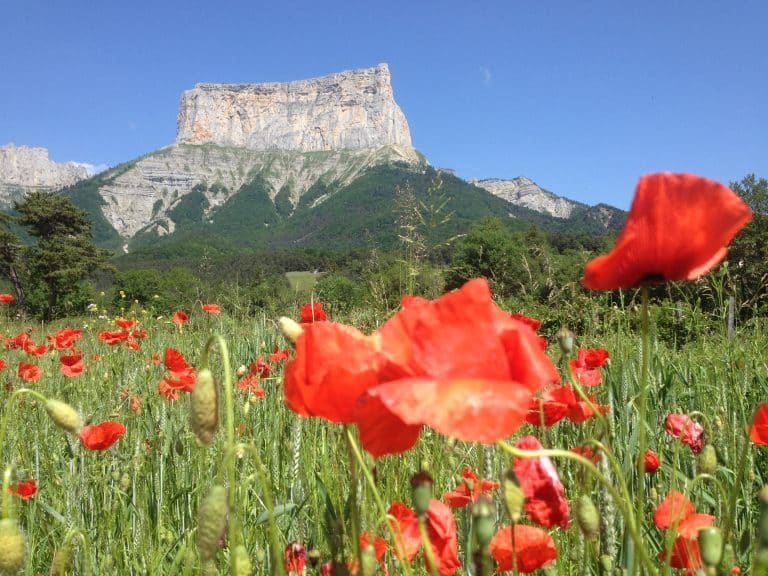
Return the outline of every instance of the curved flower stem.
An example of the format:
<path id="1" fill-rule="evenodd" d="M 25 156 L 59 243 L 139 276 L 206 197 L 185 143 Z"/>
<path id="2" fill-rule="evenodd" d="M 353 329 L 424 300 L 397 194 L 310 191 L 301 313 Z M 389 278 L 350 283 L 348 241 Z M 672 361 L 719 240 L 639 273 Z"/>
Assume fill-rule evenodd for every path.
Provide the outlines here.
<path id="1" fill-rule="evenodd" d="M 234 550 L 239 541 L 235 511 L 236 507 L 235 456 L 234 450 L 235 442 L 234 409 L 233 392 L 232 394 L 233 380 L 227 345 L 223 337 L 218 334 L 213 334 L 208 339 L 205 345 L 201 360 L 201 368 L 208 368 L 210 351 L 213 346 L 217 345 L 221 354 L 224 371 L 224 378 L 223 387 L 225 400 L 226 428 L 226 449 L 225 454 L 228 485 L 228 505 L 230 516 L 228 524 L 228 545 L 230 550 Z M 230 566 L 231 576 L 237 576 L 236 561 L 231 561 Z"/>
<path id="2" fill-rule="evenodd" d="M 2 418 L 2 422 L 0 424 L 0 449 L 1 451 L 4 444 L 8 422 L 9 421 L 10 413 L 12 412 L 13 402 L 16 397 L 24 394 L 28 394 L 35 397 L 45 404 L 49 401 L 45 396 L 35 390 L 27 388 L 21 388 L 14 391 L 9 398 L 5 405 Z"/>
<path id="3" fill-rule="evenodd" d="M 359 448 L 349 427 L 345 427 L 345 432 L 348 439 L 348 443 L 369 486 L 381 516 L 384 520 L 393 536 L 393 540 L 397 555 L 402 561 L 406 576 L 412 576 L 412 571 L 402 545 L 403 541 L 401 532 L 397 523 L 388 513 L 385 505 L 377 488 L 372 474 L 365 463 L 362 453 Z"/>
<path id="4" fill-rule="evenodd" d="M 83 548 L 83 557 L 84 567 L 83 574 L 88 575 L 93 573 L 92 569 L 90 553 L 90 544 L 83 530 L 79 528 L 71 528 L 66 534 L 62 543 L 62 549 L 67 546 L 69 546 L 74 537 L 79 537 L 81 540 Z M 65 563 L 69 556 L 67 553 L 67 558 L 65 558 Z"/>
<path id="5" fill-rule="evenodd" d="M 609 493 L 624 517 L 627 529 L 640 554 L 640 559 L 651 576 L 657 576 L 658 572 L 652 560 L 643 544 L 642 535 L 638 528 L 629 503 L 605 477 L 592 462 L 580 455 L 569 451 L 557 449 L 527 450 L 521 450 L 501 440 L 497 440 L 496 444 L 504 451 L 513 457 L 520 458 L 538 458 L 542 457 L 570 459 L 579 463 L 594 477 L 602 484 Z"/>
<path id="6" fill-rule="evenodd" d="M 267 517 L 271 542 L 270 545 L 272 557 L 273 567 L 272 573 L 281 576 L 285 576 L 285 569 L 282 560 L 279 533 L 275 519 L 274 512 L 274 504 L 272 498 L 271 490 L 265 473 L 265 469 L 258 450 L 252 443 L 242 447 L 253 455 L 256 462 L 258 480 L 261 488 L 264 501 L 268 513 Z"/>
<path id="7" fill-rule="evenodd" d="M 419 531 L 426 560 L 428 571 L 432 576 L 439 576 L 437 562 L 432 549 L 427 530 L 426 523 L 426 514 L 422 514 L 418 516 L 418 523 Z"/>
<path id="8" fill-rule="evenodd" d="M 636 459 L 636 474 L 637 478 L 635 524 L 637 532 L 642 535 L 644 519 L 645 493 L 645 479 L 644 456 L 647 448 L 646 421 L 650 356 L 649 311 L 649 287 L 644 282 L 641 286 L 641 325 L 642 347 L 642 357 L 640 387 L 638 406 L 638 453 Z M 636 571 L 637 565 L 630 567 L 633 575 Z"/>
<path id="9" fill-rule="evenodd" d="M 513 576 L 519 576 L 519 571 L 518 566 L 516 546 L 515 529 L 516 524 L 514 521 L 511 525 L 511 531 L 510 529 L 511 538 L 512 566 Z"/>

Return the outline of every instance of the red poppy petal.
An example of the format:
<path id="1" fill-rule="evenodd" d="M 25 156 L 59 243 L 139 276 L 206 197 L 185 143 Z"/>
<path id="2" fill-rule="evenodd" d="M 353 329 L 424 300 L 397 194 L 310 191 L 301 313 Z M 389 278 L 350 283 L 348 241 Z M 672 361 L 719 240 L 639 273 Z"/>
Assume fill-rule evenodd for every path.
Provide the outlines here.
<path id="1" fill-rule="evenodd" d="M 517 524 L 514 526 L 515 546 L 515 554 L 518 571 L 522 573 L 531 573 L 557 557 L 557 551 L 552 537 L 545 531 L 532 526 Z M 508 526 L 498 531 L 490 541 L 490 551 L 492 556 L 497 563 L 497 572 L 513 571 L 512 548 L 512 528 Z"/>
<path id="2" fill-rule="evenodd" d="M 675 490 L 670 490 L 666 497 L 657 507 L 653 515 L 654 523 L 658 528 L 663 529 L 669 528 L 675 523 L 681 522 L 694 513 L 694 508 L 692 503 L 681 493 Z"/>
<path id="3" fill-rule="evenodd" d="M 408 425 L 399 417 L 390 411 L 380 398 L 365 393 L 356 407 L 354 413 L 354 418 L 358 428 L 361 444 L 366 451 L 376 458 L 389 454 L 405 452 L 414 446 L 418 439 L 421 429 L 421 424 Z"/>
<path id="4" fill-rule="evenodd" d="M 524 508 L 531 520 L 545 527 L 559 526 L 566 529 L 568 525 L 568 504 L 565 498 L 563 486 L 555 468 L 550 459 L 545 458 L 514 458 L 513 468 L 525 496 Z M 542 444 L 534 436 L 524 436 L 516 444 L 516 448 L 524 450 L 542 450 Z"/>
<path id="5" fill-rule="evenodd" d="M 380 398 L 387 408 L 408 425 L 424 424 L 447 436 L 467 441 L 492 442 L 511 434 L 521 425 L 526 415 L 531 396 L 530 391 L 516 382 L 465 378 L 439 380 L 412 378 L 393 381 L 373 388 L 368 392 L 373 396 Z"/>
<path id="6" fill-rule="evenodd" d="M 698 533 L 700 529 L 712 525 L 714 521 L 714 516 L 706 514 L 693 513 L 680 522 L 677 528 L 677 532 L 680 537 L 690 539 L 694 539 L 698 537 Z"/>
<path id="7" fill-rule="evenodd" d="M 749 432 L 750 438 L 754 443 L 762 445 L 768 445 L 768 404 L 761 404 L 758 408 L 755 414 L 753 424 Z"/>
<path id="8" fill-rule="evenodd" d="M 421 539 L 418 527 L 418 520 L 415 512 L 400 502 L 393 502 L 390 506 L 387 514 L 395 518 L 399 529 L 394 532 L 394 549 L 396 554 L 401 557 L 403 553 L 409 562 L 414 558 L 421 546 Z"/>
<path id="9" fill-rule="evenodd" d="M 597 289 L 629 288 L 636 285 L 649 276 L 666 280 L 678 280 L 693 279 L 705 273 L 725 256 L 725 247 L 742 226 L 752 218 L 751 210 L 738 196 L 725 186 L 708 179 L 688 174 L 657 173 L 640 177 L 626 223 L 611 252 L 586 263 L 582 282 L 586 287 Z"/>
<path id="10" fill-rule="evenodd" d="M 449 507 L 436 499 L 432 499 L 426 512 L 427 528 L 429 539 L 437 564 L 438 571 L 441 576 L 449 576 L 455 572 L 461 564 L 457 554 L 458 546 L 455 519 Z"/>

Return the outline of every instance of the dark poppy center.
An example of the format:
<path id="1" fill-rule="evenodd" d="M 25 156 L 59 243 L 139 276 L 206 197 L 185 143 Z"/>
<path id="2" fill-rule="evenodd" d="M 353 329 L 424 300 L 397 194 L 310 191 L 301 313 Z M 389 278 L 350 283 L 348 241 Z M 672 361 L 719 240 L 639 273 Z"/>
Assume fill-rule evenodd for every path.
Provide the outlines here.
<path id="1" fill-rule="evenodd" d="M 644 275 L 641 280 L 639 284 L 660 284 L 666 282 L 667 278 L 662 274 L 658 272 L 651 272 Z"/>

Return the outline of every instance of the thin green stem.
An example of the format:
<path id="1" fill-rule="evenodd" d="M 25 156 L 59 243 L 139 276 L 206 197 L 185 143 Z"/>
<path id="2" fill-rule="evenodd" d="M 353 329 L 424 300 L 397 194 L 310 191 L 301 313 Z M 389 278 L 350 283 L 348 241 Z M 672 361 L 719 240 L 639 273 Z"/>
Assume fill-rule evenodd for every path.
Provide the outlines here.
<path id="1" fill-rule="evenodd" d="M 647 448 L 646 421 L 650 356 L 649 309 L 649 287 L 644 282 L 641 286 L 641 321 L 642 357 L 639 398 L 638 403 L 638 454 L 636 458 L 636 499 L 637 507 L 635 513 L 635 526 L 639 534 L 643 533 L 645 497 L 645 479 L 644 456 Z M 630 573 L 635 574 L 638 566 L 633 563 Z"/>
<path id="2" fill-rule="evenodd" d="M 751 442 L 749 438 L 745 436 L 737 465 L 736 474 L 728 503 L 727 513 L 723 527 L 723 540 L 726 544 L 729 541 L 730 533 L 735 523 L 736 513 L 736 507 L 738 496 L 738 492 L 743 481 L 746 470 L 746 465 L 751 446 Z"/>
<path id="3" fill-rule="evenodd" d="M 437 562 L 429 538 L 426 525 L 426 517 L 425 513 L 418 516 L 418 526 L 428 570 L 432 576 L 439 576 Z"/>
<path id="4" fill-rule="evenodd" d="M 28 388 L 19 388 L 12 393 L 5 405 L 3 413 L 2 421 L 0 424 L 0 451 L 4 445 L 8 422 L 10 415 L 13 410 L 13 402 L 17 396 L 24 394 L 28 394 L 37 398 L 45 404 L 48 402 L 48 398 L 36 391 Z"/>
<path id="5" fill-rule="evenodd" d="M 357 561 L 357 565 L 362 567 L 362 554 L 359 543 L 360 529 L 360 519 L 358 503 L 357 499 L 358 485 L 357 464 L 355 460 L 352 445 L 353 435 L 349 426 L 345 424 L 345 435 L 347 442 L 350 471 L 351 524 L 353 550 Z"/>
<path id="6" fill-rule="evenodd" d="M 644 545 L 641 534 L 638 529 L 629 503 L 605 477 L 591 461 L 576 453 L 559 449 L 521 450 L 499 439 L 496 444 L 504 451 L 513 457 L 520 458 L 539 458 L 544 457 L 569 459 L 578 462 L 594 477 L 603 485 L 617 505 L 623 516 L 628 530 L 632 539 L 640 553 L 641 560 L 651 576 L 657 576 L 658 572 Z"/>

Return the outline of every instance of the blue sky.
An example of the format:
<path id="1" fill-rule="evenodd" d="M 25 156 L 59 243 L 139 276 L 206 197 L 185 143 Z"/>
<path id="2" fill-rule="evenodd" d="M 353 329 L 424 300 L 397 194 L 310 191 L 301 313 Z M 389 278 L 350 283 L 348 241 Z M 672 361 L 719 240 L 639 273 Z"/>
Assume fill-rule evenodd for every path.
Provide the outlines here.
<path id="1" fill-rule="evenodd" d="M 606 202 L 627 209 L 639 174 L 663 170 L 695 172 L 727 183 L 752 173 L 768 178 L 768 1 L 516 1 L 303 1 L 83 1 L 0 0 L 0 144 L 44 146 L 53 160 L 115 165 L 174 142 L 179 94 L 199 82 L 258 82 L 300 79 L 388 62 L 396 98 L 408 119 L 414 144 L 435 166 L 455 169 L 462 178 L 509 178 L 524 174 L 553 192 L 588 203 Z"/>

